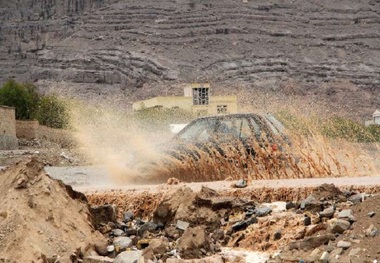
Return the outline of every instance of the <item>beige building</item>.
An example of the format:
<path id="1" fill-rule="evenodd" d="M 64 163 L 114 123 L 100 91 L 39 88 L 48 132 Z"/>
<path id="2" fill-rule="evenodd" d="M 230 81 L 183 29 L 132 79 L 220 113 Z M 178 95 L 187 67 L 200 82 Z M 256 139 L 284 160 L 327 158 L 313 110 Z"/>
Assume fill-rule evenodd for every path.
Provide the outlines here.
<path id="1" fill-rule="evenodd" d="M 4 106 L 0 106 L 0 149 L 16 149 L 18 145 L 16 134 L 15 108 L 11 107 Z"/>
<path id="2" fill-rule="evenodd" d="M 209 115 L 220 114 L 237 113 L 237 96 L 210 96 L 210 84 L 206 83 L 194 83 L 184 88 L 184 97 L 175 96 L 161 97 L 156 97 L 137 102 L 133 104 L 133 110 L 135 111 L 140 110 L 146 108 L 161 107 L 166 108 L 178 108 L 190 111 L 195 113 L 199 115 Z"/>
<path id="3" fill-rule="evenodd" d="M 365 125 L 367 126 L 372 125 L 380 125 L 380 110 L 376 110 L 372 115 L 372 119 L 367 121 L 365 121 Z"/>

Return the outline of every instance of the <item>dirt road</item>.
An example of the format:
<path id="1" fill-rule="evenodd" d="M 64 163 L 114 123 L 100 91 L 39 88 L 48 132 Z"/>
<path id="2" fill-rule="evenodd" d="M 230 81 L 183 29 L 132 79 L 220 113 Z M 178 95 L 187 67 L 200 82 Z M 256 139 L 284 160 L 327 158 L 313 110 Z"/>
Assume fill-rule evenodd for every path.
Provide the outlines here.
<path id="1" fill-rule="evenodd" d="M 163 184 L 154 184 L 138 185 L 130 184 L 121 180 L 115 181 L 112 180 L 105 167 L 97 166 L 92 167 L 47 167 L 45 168 L 48 174 L 54 178 L 63 180 L 66 183 L 72 185 L 75 189 L 83 192 L 104 191 L 116 189 L 127 191 L 131 190 L 140 191 L 147 191 L 156 192 L 160 190 Z M 328 178 L 316 178 L 294 179 L 270 180 L 256 180 L 247 188 L 258 188 L 267 187 L 271 188 L 286 187 L 306 187 L 317 186 L 324 183 L 334 184 L 337 186 L 348 186 L 352 185 L 359 186 L 380 186 L 380 175 L 378 176 L 352 177 Z M 194 190 L 199 190 L 203 184 L 215 189 L 226 189 L 230 188 L 233 182 L 229 181 L 219 181 L 215 182 L 200 182 L 186 184 Z"/>

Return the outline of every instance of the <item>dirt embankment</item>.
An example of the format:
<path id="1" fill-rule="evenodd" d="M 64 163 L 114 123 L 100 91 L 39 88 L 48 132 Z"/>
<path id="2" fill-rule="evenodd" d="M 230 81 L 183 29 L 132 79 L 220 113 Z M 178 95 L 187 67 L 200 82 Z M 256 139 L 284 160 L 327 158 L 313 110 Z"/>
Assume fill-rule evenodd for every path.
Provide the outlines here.
<path id="1" fill-rule="evenodd" d="M 103 238 L 100 233 L 96 231 L 92 224 L 92 217 L 85 196 L 73 190 L 59 181 L 51 179 L 43 170 L 44 164 L 34 159 L 27 159 L 0 172 L 0 261 L 11 262 L 46 262 L 55 257 L 59 257 L 61 262 L 70 262 L 70 256 L 79 249 L 85 254 L 87 249 L 91 248 L 90 244 Z"/>

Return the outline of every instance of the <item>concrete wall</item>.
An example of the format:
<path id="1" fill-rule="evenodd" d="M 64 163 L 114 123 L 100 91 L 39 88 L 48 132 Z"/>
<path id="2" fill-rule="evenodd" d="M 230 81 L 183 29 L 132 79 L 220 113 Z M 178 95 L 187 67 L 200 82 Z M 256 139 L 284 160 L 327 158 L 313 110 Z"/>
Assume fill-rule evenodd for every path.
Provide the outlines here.
<path id="1" fill-rule="evenodd" d="M 11 107 L 1 106 L 0 107 L 0 149 L 4 149 L 8 150 L 15 149 L 18 147 L 18 143 L 16 135 L 15 113 L 15 109 Z"/>

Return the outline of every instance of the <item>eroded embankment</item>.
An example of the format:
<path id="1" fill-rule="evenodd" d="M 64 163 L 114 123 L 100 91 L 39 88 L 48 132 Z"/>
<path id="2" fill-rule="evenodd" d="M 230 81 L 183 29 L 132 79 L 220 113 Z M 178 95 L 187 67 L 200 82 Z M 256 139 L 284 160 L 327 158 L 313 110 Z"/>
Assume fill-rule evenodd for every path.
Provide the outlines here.
<path id="1" fill-rule="evenodd" d="M 152 214 L 162 199 L 172 192 L 166 187 L 162 190 L 157 192 L 128 190 L 111 190 L 88 193 L 86 195 L 90 203 L 94 205 L 115 204 L 119 209 L 119 214 L 120 216 L 126 211 L 132 210 L 137 215 L 144 218 Z M 240 189 L 232 188 L 229 190 L 223 190 L 217 191 L 222 195 L 226 196 L 241 197 L 247 198 L 258 203 L 267 203 L 279 201 L 289 202 L 291 201 L 296 202 L 306 198 L 320 187 L 316 186 L 314 187 L 288 187 L 272 188 L 268 187 L 249 189 Z M 351 185 L 349 186 L 342 186 L 338 187 L 341 191 L 345 191 L 372 194 L 380 194 L 380 185 L 366 186 L 359 186 Z M 174 190 L 186 184 L 169 186 Z"/>

